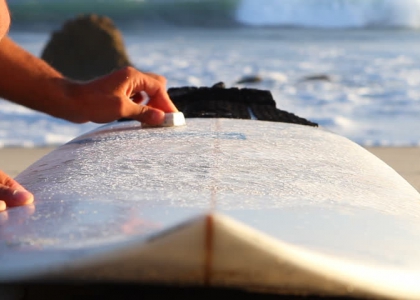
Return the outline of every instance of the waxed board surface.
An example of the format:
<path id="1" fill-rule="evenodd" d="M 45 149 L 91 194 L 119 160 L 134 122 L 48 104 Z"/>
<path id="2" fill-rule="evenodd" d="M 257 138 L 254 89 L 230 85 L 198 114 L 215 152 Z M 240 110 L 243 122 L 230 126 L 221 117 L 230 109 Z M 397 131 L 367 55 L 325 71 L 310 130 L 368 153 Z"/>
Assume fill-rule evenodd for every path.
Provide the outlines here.
<path id="1" fill-rule="evenodd" d="M 130 122 L 108 125 L 78 138 L 60 147 L 31 166 L 16 178 L 35 195 L 35 206 L 11 209 L 1 214 L 2 222 L 0 229 L 0 278 L 15 268 L 23 269 L 28 265 L 59 263 L 67 259 L 73 259 L 110 249 L 121 243 L 134 239 L 145 239 L 163 230 L 209 211 L 220 212 L 283 241 L 322 253 L 369 263 L 413 270 L 420 270 L 420 238 L 417 231 L 420 226 L 420 194 L 388 166 L 359 146 L 344 138 L 317 128 L 289 124 L 227 119 L 188 119 L 186 127 L 142 129 L 138 123 Z"/>

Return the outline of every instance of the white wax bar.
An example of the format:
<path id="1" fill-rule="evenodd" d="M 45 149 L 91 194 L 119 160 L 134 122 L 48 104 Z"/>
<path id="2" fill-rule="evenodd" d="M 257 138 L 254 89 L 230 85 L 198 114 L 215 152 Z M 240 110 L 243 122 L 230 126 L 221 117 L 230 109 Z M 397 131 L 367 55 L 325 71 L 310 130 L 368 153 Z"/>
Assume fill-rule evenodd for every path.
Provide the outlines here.
<path id="1" fill-rule="evenodd" d="M 181 126 L 186 125 L 185 119 L 183 113 L 181 112 L 176 112 L 172 113 L 165 113 L 165 116 L 164 121 L 162 124 L 158 125 L 151 125 L 144 123 L 142 123 L 142 127 L 166 127 Z"/>

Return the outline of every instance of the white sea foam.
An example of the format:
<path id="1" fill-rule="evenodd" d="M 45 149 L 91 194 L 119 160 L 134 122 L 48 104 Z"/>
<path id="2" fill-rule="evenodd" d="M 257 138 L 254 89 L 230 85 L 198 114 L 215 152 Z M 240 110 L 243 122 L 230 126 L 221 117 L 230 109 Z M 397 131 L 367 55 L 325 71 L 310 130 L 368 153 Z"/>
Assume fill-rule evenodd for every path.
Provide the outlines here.
<path id="1" fill-rule="evenodd" d="M 236 13 L 236 18 L 244 24 L 262 26 L 286 26 L 320 28 L 352 28 L 375 27 L 398 27 L 419 28 L 420 24 L 420 0 L 266 0 L 262 1 L 248 0 L 243 0 Z"/>

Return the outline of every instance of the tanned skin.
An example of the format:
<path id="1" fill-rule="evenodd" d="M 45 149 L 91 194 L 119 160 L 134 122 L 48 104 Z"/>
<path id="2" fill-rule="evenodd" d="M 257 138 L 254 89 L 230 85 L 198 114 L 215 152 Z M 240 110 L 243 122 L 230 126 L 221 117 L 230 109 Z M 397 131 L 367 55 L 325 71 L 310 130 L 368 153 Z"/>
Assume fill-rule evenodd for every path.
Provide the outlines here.
<path id="1" fill-rule="evenodd" d="M 7 35 L 10 24 L 10 16 L 5 0 L 0 0 L 0 97 L 44 113 L 76 123 L 94 122 L 99 123 L 104 123 L 113 121 L 123 117 L 130 118 L 153 125 L 157 125 L 163 122 L 165 112 L 176 112 L 177 110 L 166 92 L 166 79 L 162 76 L 150 73 L 143 73 L 131 67 L 127 67 L 105 76 L 89 82 L 78 82 L 69 80 L 45 62 L 29 53 L 14 42 Z M 10 207 L 31 204 L 34 200 L 33 195 L 17 182 L 0 170 L 0 212 Z M 147 106 L 141 104 L 142 99 L 141 92 L 145 92 L 149 98 Z"/>

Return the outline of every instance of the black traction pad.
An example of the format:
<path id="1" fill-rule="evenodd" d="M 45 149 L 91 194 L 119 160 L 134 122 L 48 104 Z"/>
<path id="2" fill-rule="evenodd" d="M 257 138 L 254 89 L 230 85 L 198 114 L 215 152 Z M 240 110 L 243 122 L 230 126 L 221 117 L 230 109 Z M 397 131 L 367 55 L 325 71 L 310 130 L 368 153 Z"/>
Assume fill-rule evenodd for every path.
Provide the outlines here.
<path id="1" fill-rule="evenodd" d="M 282 110 L 276 108 L 276 103 L 270 91 L 246 88 L 225 88 L 224 84 L 220 82 L 211 87 L 186 87 L 170 88 L 168 91 L 169 96 L 177 108 L 184 113 L 185 118 L 193 118 L 197 117 L 208 118 L 223 118 L 250 119 L 255 118 L 259 120 L 278 122 L 291 123 L 313 126 L 319 125 L 306 119 L 299 117 L 292 113 Z"/>
<path id="2" fill-rule="evenodd" d="M 282 110 L 276 108 L 276 103 L 270 91 L 247 88 L 225 88 L 224 82 L 220 82 L 210 87 L 193 87 L 189 86 L 172 88 L 168 89 L 168 93 L 171 99 L 179 111 L 183 112 L 185 118 L 222 118 L 245 119 L 254 119 L 266 121 L 290 123 L 313 126 L 317 128 L 318 124 L 297 116 L 295 114 Z M 125 121 L 130 119 L 121 119 L 118 121 Z"/>

